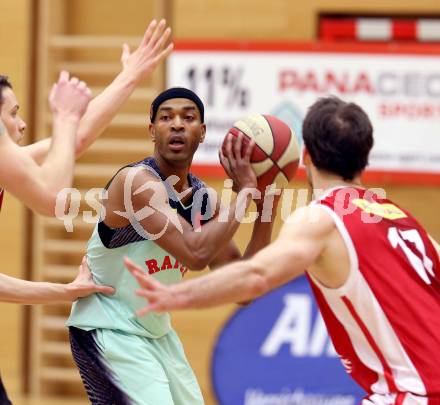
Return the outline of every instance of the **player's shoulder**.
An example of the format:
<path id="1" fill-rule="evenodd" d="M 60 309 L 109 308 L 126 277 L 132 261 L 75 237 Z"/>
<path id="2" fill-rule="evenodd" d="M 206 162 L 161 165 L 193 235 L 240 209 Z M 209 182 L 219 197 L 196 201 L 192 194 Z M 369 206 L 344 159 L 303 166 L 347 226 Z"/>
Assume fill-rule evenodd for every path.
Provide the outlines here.
<path id="1" fill-rule="evenodd" d="M 120 168 L 115 174 L 111 180 L 124 181 L 134 181 L 135 179 L 138 181 L 146 181 L 148 180 L 160 182 L 161 180 L 160 170 L 152 157 L 149 157 L 139 161 L 128 164 Z"/>
<path id="2" fill-rule="evenodd" d="M 160 175 L 153 168 L 146 164 L 142 164 L 142 161 L 124 166 L 118 170 L 105 187 L 109 192 L 109 198 L 111 198 L 123 195 L 125 199 L 129 195 L 133 196 L 137 195 L 142 196 L 142 199 L 155 194 L 166 196 L 166 190 Z"/>
<path id="3" fill-rule="evenodd" d="M 335 223 L 330 213 L 325 210 L 318 204 L 309 204 L 309 205 L 296 209 L 287 219 L 284 228 L 296 232 L 307 233 L 319 235 L 323 235 L 329 233 L 335 229 Z"/>

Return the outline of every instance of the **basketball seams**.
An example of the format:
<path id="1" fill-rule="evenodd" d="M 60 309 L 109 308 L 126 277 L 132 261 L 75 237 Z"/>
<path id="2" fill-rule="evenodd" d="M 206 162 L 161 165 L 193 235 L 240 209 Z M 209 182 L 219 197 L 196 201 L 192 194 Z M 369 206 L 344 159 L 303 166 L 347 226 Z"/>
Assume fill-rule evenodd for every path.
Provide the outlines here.
<path id="1" fill-rule="evenodd" d="M 232 127 L 229 131 L 231 134 L 237 137 L 239 132 L 240 133 L 246 138 L 246 139 L 250 141 L 251 139 L 248 135 L 238 128 L 236 127 Z M 260 162 L 262 162 L 268 158 L 268 156 L 266 152 L 257 144 L 254 146 L 258 148 L 258 152 L 262 154 L 263 156 L 264 157 L 260 160 L 255 161 L 255 163 Z"/>
<path id="2" fill-rule="evenodd" d="M 263 191 L 267 185 L 274 184 L 282 188 L 286 186 L 293 177 L 299 165 L 299 148 L 296 136 L 289 126 L 275 117 L 261 114 L 255 114 L 235 122 L 229 133 L 236 138 L 241 134 L 244 135 L 243 143 L 241 152 L 243 153 L 243 147 L 253 139 L 256 144 L 251 155 L 251 162 L 252 168 L 258 179 L 258 188 Z M 225 146 L 225 140 L 222 145 L 223 151 Z"/>
<path id="3" fill-rule="evenodd" d="M 292 130 L 287 125 L 280 121 L 279 128 L 275 128 L 268 117 L 270 116 L 262 115 L 268 124 L 273 140 L 274 147 L 272 153 L 277 161 L 281 159 L 281 158 L 287 151 L 293 137 Z M 286 143 L 280 141 L 283 141 L 282 137 L 278 137 L 277 140 L 279 142 L 275 142 L 275 137 L 276 129 L 280 129 L 280 131 L 284 131 L 284 128 L 282 129 L 283 126 L 288 131 L 288 139 Z"/>
<path id="4" fill-rule="evenodd" d="M 270 160 L 273 164 L 275 166 L 279 169 L 280 172 L 283 172 L 283 170 L 278 164 L 278 163 L 273 160 L 270 155 L 269 155 L 261 148 L 257 145 L 255 146 L 258 146 L 260 151 L 264 154 L 266 158 Z M 239 129 L 237 127 L 233 127 L 233 128 L 243 134 L 247 139 L 251 140 L 251 139 L 248 135 L 244 133 Z M 237 135 L 231 132 L 234 136 L 238 136 Z M 259 162 L 254 162 L 257 163 Z"/>

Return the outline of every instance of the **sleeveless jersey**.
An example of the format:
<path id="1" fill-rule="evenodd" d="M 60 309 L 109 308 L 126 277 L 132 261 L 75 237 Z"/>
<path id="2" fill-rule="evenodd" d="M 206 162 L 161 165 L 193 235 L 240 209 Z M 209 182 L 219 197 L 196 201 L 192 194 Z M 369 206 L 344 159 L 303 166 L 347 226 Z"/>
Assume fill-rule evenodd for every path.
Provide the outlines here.
<path id="1" fill-rule="evenodd" d="M 113 286 L 117 292 L 112 296 L 106 296 L 102 294 L 95 294 L 77 301 L 73 306 L 67 325 L 86 330 L 101 328 L 106 329 L 114 329 L 124 332 L 154 338 L 159 338 L 166 334 L 171 328 L 169 313 L 159 314 L 152 313 L 140 318 L 134 316 L 136 310 L 146 305 L 145 299 L 136 296 L 135 292 L 139 287 L 136 281 L 124 265 L 123 258 L 128 257 L 147 272 L 163 283 L 168 284 L 179 282 L 187 270 L 178 260 L 153 241 L 146 239 L 147 235 L 140 233 L 131 225 L 121 228 L 113 229 L 100 222 L 95 228 L 87 246 L 87 261 L 95 282 L 100 285 L 106 285 Z M 196 177 L 189 173 L 188 180 L 192 189 L 192 196 L 189 202 L 184 205 L 179 201 L 172 188 L 167 187 L 170 206 L 188 222 L 193 223 L 199 215 L 207 214 L 210 209 L 205 185 Z M 127 167 L 144 166 L 146 170 L 151 170 L 164 180 L 156 163 L 152 157 Z M 202 203 L 197 204 L 193 198 L 196 193 L 203 196 Z"/>
<path id="2" fill-rule="evenodd" d="M 337 289 L 329 289 L 318 282 L 312 275 L 307 274 L 333 343 L 347 371 L 369 394 L 390 395 L 393 400 L 385 404 L 440 404 L 440 267 L 438 255 L 425 230 L 409 213 L 387 199 L 381 199 L 362 188 L 338 188 L 330 191 L 315 203 L 331 215 L 347 247 L 350 261 L 350 273 L 344 285 Z M 420 401 L 408 399 L 421 396 Z"/>

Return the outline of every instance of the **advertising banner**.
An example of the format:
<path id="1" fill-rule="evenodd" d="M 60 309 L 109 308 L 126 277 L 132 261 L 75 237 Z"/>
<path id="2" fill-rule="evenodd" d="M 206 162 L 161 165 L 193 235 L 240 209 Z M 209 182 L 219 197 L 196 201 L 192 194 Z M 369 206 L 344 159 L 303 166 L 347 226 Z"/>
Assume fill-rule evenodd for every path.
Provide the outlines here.
<path id="1" fill-rule="evenodd" d="M 205 173 L 222 174 L 218 159 L 218 150 L 225 135 L 236 120 L 251 113 L 260 113 L 274 115 L 285 121 L 294 130 L 301 142 L 301 124 L 309 106 L 321 96 L 334 95 L 359 104 L 369 115 L 373 124 L 375 144 L 370 159 L 369 172 L 381 175 L 385 179 L 395 179 L 409 182 L 440 183 L 440 47 L 418 48 L 391 47 L 387 44 L 370 46 L 352 45 L 348 46 L 277 44 L 247 44 L 242 46 L 231 44 L 181 44 L 169 59 L 167 67 L 167 86 L 186 86 L 196 91 L 205 103 L 206 109 L 207 138 L 195 156 L 194 164 L 205 169 Z"/>
<path id="2" fill-rule="evenodd" d="M 218 338 L 214 351 L 212 362 L 212 371 L 213 385 L 220 405 L 357 405 L 366 394 L 350 378 L 346 372 L 329 339 L 324 322 L 316 305 L 306 278 L 302 277 L 258 299 L 249 306 L 238 310 L 227 323 Z"/>

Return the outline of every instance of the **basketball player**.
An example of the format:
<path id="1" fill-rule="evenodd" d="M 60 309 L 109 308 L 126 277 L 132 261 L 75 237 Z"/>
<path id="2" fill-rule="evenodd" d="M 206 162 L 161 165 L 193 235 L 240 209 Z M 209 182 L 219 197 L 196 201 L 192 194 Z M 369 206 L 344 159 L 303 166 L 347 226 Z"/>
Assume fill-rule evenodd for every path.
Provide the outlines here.
<path id="1" fill-rule="evenodd" d="M 158 25 L 155 20 L 150 23 L 139 46 L 134 52 L 130 53 L 128 45 L 124 45 L 121 59 L 123 66 L 122 71 L 102 93 L 90 102 L 86 112 L 81 111 L 81 115 L 69 110 L 85 96 L 91 97 L 84 83 L 75 78 L 69 80 L 67 72 L 62 72 L 49 100 L 54 114 L 54 132 L 53 137 L 22 148 L 16 145 L 23 136 L 26 126 L 18 114 L 19 106 L 10 83 L 5 76 L 0 76 L 1 120 L 10 136 L 1 136 L 0 141 L 0 187 L 12 193 L 33 210 L 41 214 L 53 216 L 57 192 L 71 185 L 73 177 L 74 157 L 79 157 L 90 146 L 109 124 L 118 111 L 140 82 L 150 75 L 155 68 L 172 50 L 172 44 L 166 46 L 171 32 L 163 19 Z M 78 96 L 68 98 L 60 91 L 69 86 L 77 88 Z M 60 100 L 64 103 L 64 110 L 58 112 Z M 0 191 L 0 200 L 3 196 L 3 191 Z"/>
<path id="2" fill-rule="evenodd" d="M 241 157 L 242 137 L 233 146 L 229 135 L 225 156 L 220 156 L 240 196 L 220 212 L 214 197 L 208 193 L 202 181 L 189 172 L 193 156 L 205 136 L 204 107 L 198 96 L 186 88 L 171 88 L 162 93 L 152 102 L 150 131 L 154 146 L 154 155 L 121 169 L 107 185 L 108 195 L 105 205 L 106 217 L 97 226 L 88 244 L 87 253 L 88 264 L 97 283 L 115 286 L 117 294 L 111 297 L 96 295 L 80 300 L 74 305 L 68 321 L 72 351 L 91 402 L 95 404 L 125 404 L 196 405 L 204 402 L 194 374 L 186 358 L 180 341 L 172 328 L 168 314 L 151 314 L 141 318 L 133 318 L 133 311 L 142 305 L 143 300 L 133 295 L 137 283 L 125 269 L 123 258 L 127 256 L 160 281 L 169 284 L 179 283 L 187 269 L 201 270 L 207 266 L 213 267 L 242 257 L 231 239 L 239 225 L 240 215 L 251 202 L 251 194 L 245 191 L 257 187 L 256 178 L 249 161 L 254 144 L 250 143 Z M 257 221 L 244 257 L 250 256 L 270 242 L 272 223 Z M 262 202 L 257 200 L 257 210 L 264 211 Z"/>
<path id="3" fill-rule="evenodd" d="M 314 189 L 326 190 L 308 206 L 297 210 L 283 227 L 277 240 L 248 260 L 237 262 L 221 268 L 212 274 L 177 285 L 165 286 L 127 258 L 127 265 L 142 287 L 138 294 L 148 300 L 149 304 L 137 314 L 144 316 L 154 311 L 159 313 L 175 309 L 207 307 L 254 298 L 284 284 L 306 272 L 335 347 L 354 380 L 368 393 L 362 404 L 439 405 L 440 401 L 440 281 L 439 246 L 409 212 L 390 201 L 368 192 L 360 185 L 360 176 L 368 162 L 368 156 L 373 143 L 372 128 L 369 118 L 360 107 L 333 97 L 319 99 L 309 110 L 303 125 L 305 147 L 303 158 L 309 179 Z"/>
<path id="4" fill-rule="evenodd" d="M 128 45 L 124 44 L 121 60 L 123 67 L 122 71 L 102 93 L 90 102 L 90 91 L 84 83 L 75 78 L 70 79 L 67 72 L 61 72 L 60 79 L 52 90 L 49 100 L 53 115 L 53 137 L 22 148 L 17 145 L 23 136 L 26 125 L 19 115 L 19 106 L 9 80 L 4 75 L 0 77 L 0 209 L 4 196 L 4 189 L 13 194 L 35 212 L 45 215 L 53 215 L 57 193 L 65 187 L 70 187 L 72 183 L 75 156 L 79 157 L 103 131 L 140 82 L 149 76 L 156 67 L 172 50 L 172 44 L 166 45 L 171 33 L 164 20 L 157 23 L 154 19 L 148 27 L 138 48 L 131 53 Z M 28 304 L 45 304 L 63 301 L 73 301 L 80 297 L 97 292 L 108 294 L 114 292 L 113 288 L 95 285 L 86 265 L 82 265 L 76 279 L 71 283 L 64 285 L 52 283 L 29 282 L 0 274 L 0 301 Z M 0 405 L 9 404 L 7 397 L 0 379 Z"/>

